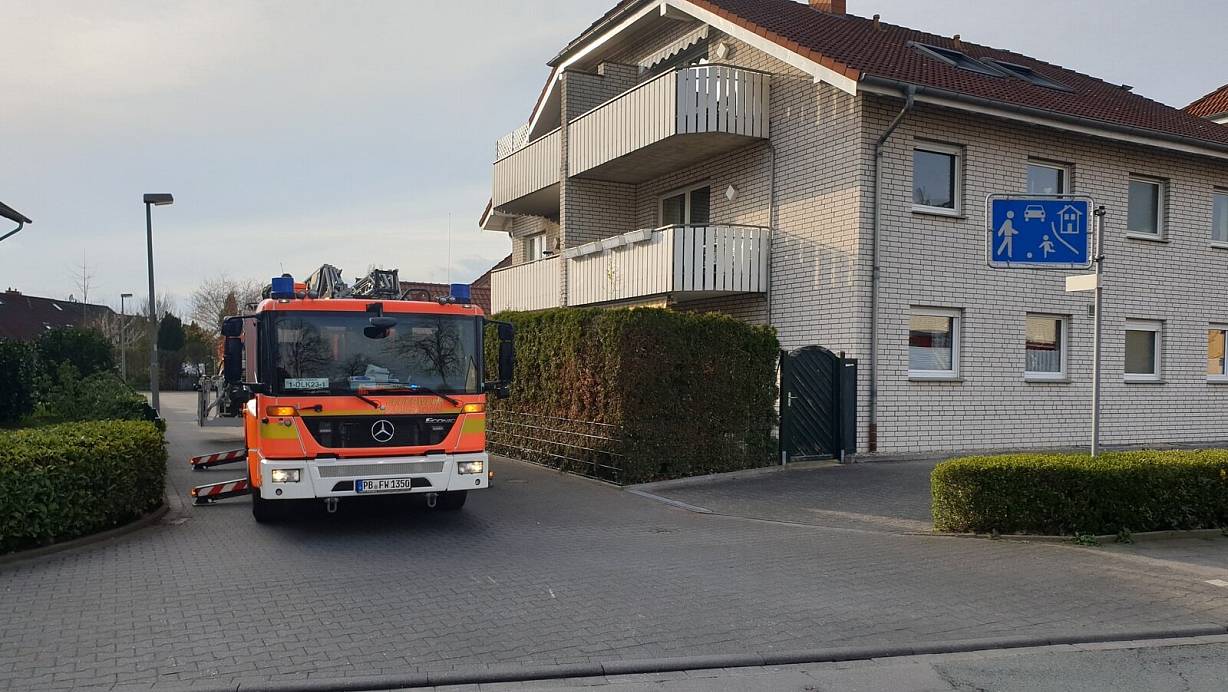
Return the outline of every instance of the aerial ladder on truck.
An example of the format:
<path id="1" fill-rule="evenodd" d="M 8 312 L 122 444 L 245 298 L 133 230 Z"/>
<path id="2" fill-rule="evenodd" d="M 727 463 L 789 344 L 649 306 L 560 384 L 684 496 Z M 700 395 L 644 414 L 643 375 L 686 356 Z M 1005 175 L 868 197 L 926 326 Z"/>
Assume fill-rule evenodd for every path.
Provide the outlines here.
<path id="1" fill-rule="evenodd" d="M 492 475 L 485 443 L 486 396 L 508 397 L 514 361 L 514 330 L 510 324 L 490 321 L 469 299 L 469 286 L 453 283 L 450 296 L 433 299 L 424 292 L 402 291 L 396 270 L 375 270 L 348 286 L 337 267 L 325 264 L 300 283 L 287 274 L 274 278 L 251 313 L 226 319 L 223 325 L 223 385 L 243 420 L 245 447 L 190 458 L 194 471 L 245 462 L 247 476 L 198 486 L 190 492 L 198 506 L 234 496 L 251 495 L 254 518 L 261 522 L 285 518 L 289 506 L 322 499 L 330 512 L 351 499 L 388 494 L 424 494 L 430 508 L 460 509 L 469 491 L 488 488 Z M 484 342 L 489 326 L 498 343 L 495 379 L 487 380 Z"/>

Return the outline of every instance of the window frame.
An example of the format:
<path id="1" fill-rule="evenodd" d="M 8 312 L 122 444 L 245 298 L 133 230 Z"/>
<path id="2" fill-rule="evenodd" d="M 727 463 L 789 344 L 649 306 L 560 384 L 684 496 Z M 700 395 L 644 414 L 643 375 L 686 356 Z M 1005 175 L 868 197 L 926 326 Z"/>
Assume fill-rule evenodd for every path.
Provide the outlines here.
<path id="1" fill-rule="evenodd" d="M 1222 239 L 1218 239 L 1214 236 L 1216 229 L 1216 197 L 1223 197 L 1228 201 L 1228 188 L 1216 186 L 1212 188 L 1211 221 L 1211 227 L 1210 242 L 1211 246 L 1221 248 L 1228 248 L 1228 234 Z M 1228 220 L 1228 211 L 1226 211 L 1226 220 Z"/>
<path id="2" fill-rule="evenodd" d="M 664 224 L 664 200 L 680 195 L 684 197 L 684 221 L 681 225 L 693 225 L 690 220 L 692 216 L 692 202 L 691 193 L 700 189 L 712 187 L 711 180 L 701 182 L 684 187 L 670 190 L 658 196 L 658 211 L 657 215 L 658 227 L 664 227 L 677 224 Z M 711 192 L 710 190 L 709 212 L 711 218 Z M 713 225 L 710 218 L 708 223 L 700 225 Z"/>
<path id="3" fill-rule="evenodd" d="M 1123 381 L 1127 383 L 1163 383 L 1163 350 L 1164 322 L 1160 320 L 1144 319 L 1132 319 L 1126 319 L 1123 331 Z M 1125 371 L 1127 358 L 1126 349 L 1126 334 L 1130 331 L 1145 331 L 1154 333 L 1154 346 L 1153 367 L 1154 373 L 1130 373 Z"/>
<path id="4" fill-rule="evenodd" d="M 1073 165 L 1043 160 L 1030 158 L 1026 161 L 1025 168 L 1025 187 L 1027 187 L 1028 170 L 1032 167 L 1046 168 L 1062 172 L 1062 190 L 1057 193 L 1053 193 L 1052 196 L 1069 196 L 1073 194 L 1072 175 L 1073 169 Z M 1041 195 L 1048 193 L 1034 193 Z"/>
<path id="5" fill-rule="evenodd" d="M 1167 187 L 1168 181 L 1164 179 L 1140 174 L 1128 174 L 1127 194 L 1126 237 L 1135 239 L 1155 241 L 1167 241 L 1165 218 L 1165 214 L 1167 199 Z M 1129 199 L 1130 195 L 1129 186 L 1136 181 L 1155 185 L 1157 189 L 1156 222 L 1156 234 L 1129 228 Z"/>
<path id="6" fill-rule="evenodd" d="M 1025 382 L 1070 382 L 1069 365 L 1070 324 L 1071 320 L 1069 315 L 1039 312 L 1025 312 L 1024 376 Z M 1057 372 L 1029 371 L 1027 361 L 1027 335 L 1026 328 L 1028 318 L 1037 318 L 1055 320 L 1060 324 L 1058 337 L 1060 370 Z"/>
<path id="7" fill-rule="evenodd" d="M 524 236 L 524 240 L 526 244 L 526 263 L 539 261 L 547 258 L 546 249 L 547 234 L 544 232 L 538 232 Z M 533 252 L 535 244 L 537 247 L 537 252 Z"/>
<path id="8" fill-rule="evenodd" d="M 911 306 L 908 315 L 909 319 L 907 332 L 910 338 L 906 341 L 907 348 L 911 349 L 910 339 L 911 333 L 911 320 L 914 316 L 937 317 L 945 317 L 951 319 L 951 331 L 952 339 L 951 347 L 952 357 L 950 370 L 913 370 L 910 361 L 907 372 L 909 380 L 922 381 L 959 381 L 961 377 L 961 359 L 960 355 L 962 343 L 963 309 L 920 306 Z"/>
<path id="9" fill-rule="evenodd" d="M 1212 322 L 1208 324 L 1207 328 L 1208 338 L 1210 333 L 1216 331 L 1221 332 L 1225 343 L 1226 350 L 1228 350 L 1228 324 Z M 1226 357 L 1224 371 L 1218 374 L 1206 373 L 1206 381 L 1213 383 L 1228 383 L 1228 357 Z M 1208 342 L 1207 362 L 1210 363 L 1210 357 L 1209 344 Z"/>
<path id="10" fill-rule="evenodd" d="M 953 217 L 963 217 L 964 213 L 963 196 L 963 160 L 966 152 L 962 146 L 922 140 L 916 140 L 913 145 L 911 152 L 912 156 L 910 161 L 911 171 L 909 191 L 910 199 L 915 189 L 916 178 L 915 155 L 916 151 L 953 156 L 954 160 L 953 172 L 954 176 L 953 187 L 953 196 L 954 208 L 938 207 L 921 204 L 911 201 L 911 211 L 915 213 L 929 214 Z"/>

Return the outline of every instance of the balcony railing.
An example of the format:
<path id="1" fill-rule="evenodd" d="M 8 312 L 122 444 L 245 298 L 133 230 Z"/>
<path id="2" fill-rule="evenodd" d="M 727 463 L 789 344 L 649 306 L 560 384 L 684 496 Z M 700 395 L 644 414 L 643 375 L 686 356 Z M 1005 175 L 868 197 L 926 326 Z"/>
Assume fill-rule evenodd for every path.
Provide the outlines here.
<path id="1" fill-rule="evenodd" d="M 640 230 L 569 249 L 565 252 L 567 267 L 568 305 L 579 305 L 623 301 L 666 294 L 683 299 L 725 294 L 766 292 L 769 278 L 770 234 L 768 228 L 731 225 L 692 225 Z"/>
<path id="2" fill-rule="evenodd" d="M 744 144 L 747 138 L 768 138 L 769 131 L 770 74 L 721 65 L 687 67 L 665 73 L 632 89 L 573 120 L 568 126 L 569 175 L 579 175 L 597 169 L 615 160 L 677 135 L 719 135 L 709 142 L 713 149 L 698 147 L 698 155 L 713 155 L 723 149 Z M 611 171 L 614 179 L 627 176 L 627 172 Z"/>
<path id="3" fill-rule="evenodd" d="M 560 306 L 560 258 L 553 257 L 494 271 L 491 276 L 492 312 L 499 312 L 505 310 L 538 310 Z"/>
<path id="4" fill-rule="evenodd" d="M 560 131 L 556 130 L 516 149 L 494 163 L 492 200 L 495 208 L 504 208 L 510 203 L 521 199 L 559 183 L 561 155 L 560 150 Z M 548 203 L 543 211 L 531 206 L 521 209 L 506 209 L 520 213 L 546 213 L 550 211 Z M 543 201 L 528 200 L 525 204 L 541 206 Z M 553 211 L 557 212 L 557 195 L 553 196 Z"/>

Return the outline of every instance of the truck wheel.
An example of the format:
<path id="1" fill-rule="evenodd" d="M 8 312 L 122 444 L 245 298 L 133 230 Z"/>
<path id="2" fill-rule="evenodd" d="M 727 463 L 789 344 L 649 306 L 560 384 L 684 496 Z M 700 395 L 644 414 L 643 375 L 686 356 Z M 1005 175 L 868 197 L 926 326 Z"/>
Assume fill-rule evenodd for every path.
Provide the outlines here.
<path id="1" fill-rule="evenodd" d="M 260 495 L 259 488 L 253 488 L 251 493 L 252 501 L 252 513 L 254 518 L 257 523 L 274 523 L 284 518 L 284 511 L 283 502 L 264 500 Z"/>
<path id="2" fill-rule="evenodd" d="M 461 509 L 464 505 L 466 501 L 468 491 L 463 490 L 461 491 L 455 491 L 439 493 L 437 497 L 435 508 L 438 511 L 456 511 Z"/>

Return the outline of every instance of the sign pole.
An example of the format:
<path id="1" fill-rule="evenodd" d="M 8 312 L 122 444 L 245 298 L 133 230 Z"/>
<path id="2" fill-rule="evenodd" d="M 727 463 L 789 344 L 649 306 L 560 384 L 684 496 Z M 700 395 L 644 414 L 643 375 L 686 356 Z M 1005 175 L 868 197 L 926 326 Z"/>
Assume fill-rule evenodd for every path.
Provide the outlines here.
<path id="1" fill-rule="evenodd" d="M 1095 209 L 1095 255 L 1094 259 L 1096 280 L 1094 292 L 1094 309 L 1092 380 L 1092 424 L 1091 455 L 1094 459 L 1099 454 L 1100 442 L 1101 373 L 1102 320 L 1103 288 L 1102 276 L 1104 265 L 1104 229 L 1106 210 L 1102 204 Z"/>

